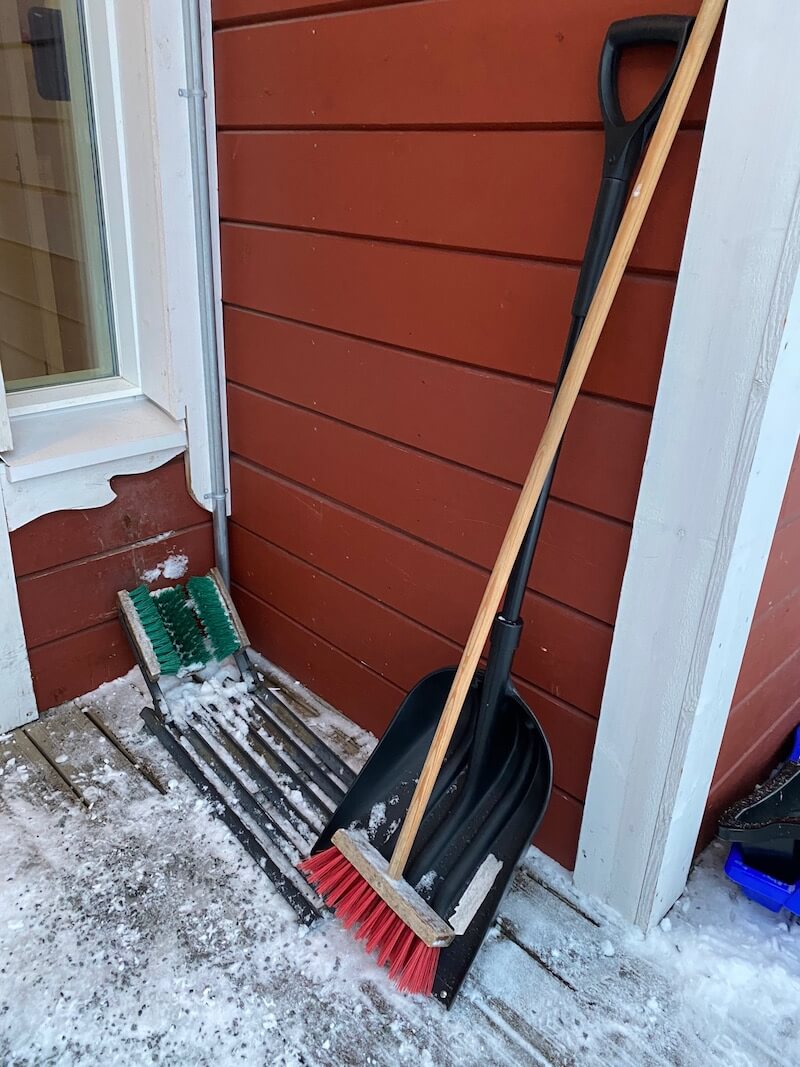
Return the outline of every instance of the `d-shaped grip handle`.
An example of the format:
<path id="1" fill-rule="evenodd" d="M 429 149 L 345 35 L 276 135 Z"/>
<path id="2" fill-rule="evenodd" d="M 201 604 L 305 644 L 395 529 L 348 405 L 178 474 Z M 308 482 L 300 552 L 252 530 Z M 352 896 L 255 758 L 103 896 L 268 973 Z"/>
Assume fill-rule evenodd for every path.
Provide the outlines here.
<path id="1" fill-rule="evenodd" d="M 627 165 L 626 157 L 630 154 L 638 156 L 657 119 L 689 37 L 694 19 L 690 16 L 672 15 L 656 15 L 631 18 L 615 22 L 609 27 L 601 54 L 598 79 L 600 105 L 608 142 L 606 177 L 626 177 Z M 661 84 L 650 101 L 636 117 L 627 120 L 620 105 L 618 80 L 620 57 L 626 49 L 658 44 L 672 44 L 675 48 L 674 58 Z M 635 153 L 626 151 L 628 145 L 636 144 Z"/>
<path id="2" fill-rule="evenodd" d="M 577 320 L 586 315 L 624 210 L 629 184 L 660 114 L 687 43 L 694 20 L 689 16 L 658 15 L 632 18 L 613 23 L 608 30 L 602 49 L 598 76 L 600 103 L 605 131 L 604 162 L 601 185 L 573 304 L 573 314 Z M 624 49 L 665 43 L 675 45 L 674 59 L 657 91 L 639 115 L 629 121 L 625 118 L 619 102 L 618 79 L 620 57 Z"/>

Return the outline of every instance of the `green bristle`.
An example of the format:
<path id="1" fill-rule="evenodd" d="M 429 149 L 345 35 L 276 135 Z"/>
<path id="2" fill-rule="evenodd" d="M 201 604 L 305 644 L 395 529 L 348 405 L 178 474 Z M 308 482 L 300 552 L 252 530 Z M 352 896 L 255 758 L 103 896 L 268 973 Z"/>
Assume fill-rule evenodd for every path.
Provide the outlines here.
<path id="1" fill-rule="evenodd" d="M 211 654 L 189 605 L 183 588 L 178 585 L 158 591 L 154 597 L 158 612 L 175 647 L 183 667 L 195 667 L 206 664 L 211 658 Z"/>
<path id="2" fill-rule="evenodd" d="M 143 629 L 152 646 L 153 651 L 162 673 L 169 675 L 177 674 L 181 667 L 180 657 L 153 601 L 148 590 L 143 584 L 131 591 L 129 595 Z"/>
<path id="3" fill-rule="evenodd" d="M 232 623 L 230 615 L 213 578 L 207 576 L 190 578 L 186 586 L 194 605 L 196 614 L 214 651 L 215 658 L 221 660 L 241 648 L 241 643 Z"/>

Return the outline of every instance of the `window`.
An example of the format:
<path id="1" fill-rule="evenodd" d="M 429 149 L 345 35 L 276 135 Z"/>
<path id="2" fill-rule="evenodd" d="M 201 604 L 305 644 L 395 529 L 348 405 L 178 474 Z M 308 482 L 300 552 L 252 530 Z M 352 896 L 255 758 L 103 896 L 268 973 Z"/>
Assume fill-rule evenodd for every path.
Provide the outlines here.
<path id="1" fill-rule="evenodd" d="M 60 7 L 35 4 L 27 0 L 6 0 L 0 19 L 0 359 L 7 390 L 11 393 L 112 377 L 118 372 L 94 117 L 83 7 L 80 0 L 66 0 Z"/>
<path id="2" fill-rule="evenodd" d="M 0 498 L 11 530 L 53 509 L 95 507 L 114 498 L 110 483 L 117 475 L 145 471 L 188 449 L 190 489 L 206 506 L 212 486 L 202 353 L 201 276 L 206 269 L 197 241 L 188 98 L 187 44 L 182 3 L 127 0 L 0 0 Z M 200 0 L 206 73 L 209 145 L 213 153 L 213 82 L 210 76 L 210 3 Z M 208 191 L 216 205 L 214 173 Z M 217 321 L 222 308 L 217 289 Z"/>

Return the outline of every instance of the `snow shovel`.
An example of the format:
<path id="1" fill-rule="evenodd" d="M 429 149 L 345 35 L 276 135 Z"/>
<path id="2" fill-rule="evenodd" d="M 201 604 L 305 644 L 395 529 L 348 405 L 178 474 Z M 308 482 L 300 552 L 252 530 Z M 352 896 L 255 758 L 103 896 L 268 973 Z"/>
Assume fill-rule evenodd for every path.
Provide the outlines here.
<path id="1" fill-rule="evenodd" d="M 534 714 L 512 686 L 511 667 L 522 629 L 520 611 L 558 457 L 556 452 L 516 558 L 500 613 L 495 617 L 485 670 L 475 673 L 405 867 L 404 879 L 440 916 L 445 917 L 457 935 L 440 953 L 432 990 L 447 1006 L 451 1005 L 495 915 L 518 862 L 538 828 L 547 807 L 552 785 L 552 760 L 547 740 Z M 599 72 L 599 96 L 605 131 L 605 157 L 601 184 L 573 306 L 571 326 L 555 388 L 560 388 L 625 209 L 631 182 L 662 109 L 691 32 L 692 18 L 666 15 L 622 20 L 611 25 L 602 48 Z M 389 860 L 454 681 L 457 669 L 451 666 L 428 675 L 409 692 L 377 747 L 338 807 L 312 851 L 314 855 L 329 848 L 334 833 L 363 827 L 372 846 Z M 639 116 L 628 121 L 621 111 L 618 89 L 619 59 L 625 48 L 666 43 L 675 46 L 675 57 L 660 88 Z"/>

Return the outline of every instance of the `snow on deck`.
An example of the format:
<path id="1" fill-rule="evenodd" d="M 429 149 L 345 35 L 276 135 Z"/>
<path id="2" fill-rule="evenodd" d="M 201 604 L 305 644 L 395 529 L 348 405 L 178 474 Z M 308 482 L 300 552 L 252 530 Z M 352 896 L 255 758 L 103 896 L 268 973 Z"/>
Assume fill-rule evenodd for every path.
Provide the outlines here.
<path id="1" fill-rule="evenodd" d="M 794 1016 L 800 999 L 800 928 L 745 901 L 721 874 L 722 850 L 714 845 L 703 856 L 683 896 L 662 926 L 645 938 L 575 895 L 568 874 L 532 849 L 454 1008 L 448 1013 L 434 1002 L 401 996 L 349 936 L 328 919 L 307 931 L 155 740 L 142 732 L 138 712 L 145 702 L 136 672 L 79 702 L 100 714 L 137 756 L 146 759 L 168 787 L 164 796 L 99 748 L 81 773 L 82 804 L 52 769 L 45 775 L 17 734 L 0 745 L 0 1062 L 6 1067 L 36 1065 L 324 1065 L 446 1067 L 453 1065 L 658 1065 L 768 1067 L 800 1059 Z M 56 767 L 76 763 L 70 744 L 88 745 L 79 708 L 74 704 L 48 719 Z M 318 721 L 328 738 L 340 738 L 351 760 L 364 743 L 364 735 L 327 711 Z"/>

